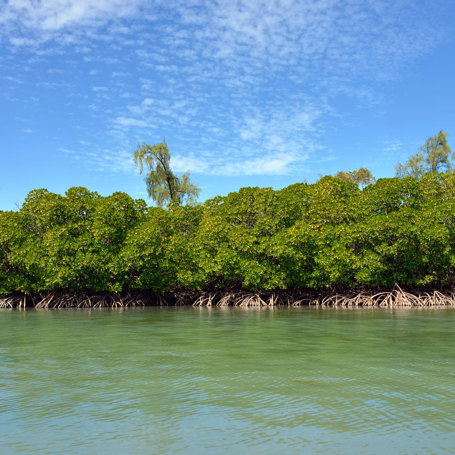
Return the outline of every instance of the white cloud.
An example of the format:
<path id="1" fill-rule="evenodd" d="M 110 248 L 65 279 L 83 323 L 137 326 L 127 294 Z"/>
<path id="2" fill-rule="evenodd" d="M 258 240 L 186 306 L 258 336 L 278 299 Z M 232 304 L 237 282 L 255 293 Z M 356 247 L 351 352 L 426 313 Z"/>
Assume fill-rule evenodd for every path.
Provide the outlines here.
<path id="1" fill-rule="evenodd" d="M 391 139 L 393 140 L 387 140 L 385 141 L 383 146 L 381 155 L 388 158 L 389 159 L 395 161 L 399 158 L 402 153 L 403 149 L 403 145 L 402 141 L 395 139 Z"/>
<path id="2" fill-rule="evenodd" d="M 132 158 L 132 154 L 130 151 L 120 150 L 104 150 L 92 156 L 87 156 L 87 162 L 91 169 L 98 172 L 109 172 L 129 174 L 133 174 L 137 173 Z"/>
<path id="3" fill-rule="evenodd" d="M 113 121 L 116 126 L 124 128 L 139 127 L 147 127 L 147 124 L 148 125 L 146 121 L 134 118 L 121 116 L 116 118 Z"/>
<path id="4" fill-rule="evenodd" d="M 202 174 L 208 174 L 211 170 L 211 166 L 208 160 L 200 157 L 197 157 L 192 154 L 190 155 L 178 155 L 172 156 L 171 161 L 171 166 L 174 171 L 178 173 L 183 173 L 189 171 L 193 173 Z"/>
<path id="5" fill-rule="evenodd" d="M 195 157 L 194 155 L 186 156 L 178 155 L 172 157 L 171 164 L 173 170 L 178 173 L 181 173 L 189 171 L 194 174 L 199 174 L 225 176 L 240 176 L 263 175 L 283 175 L 290 174 L 292 170 L 291 165 L 298 160 L 300 164 L 307 159 L 307 156 L 298 156 L 291 154 L 278 153 L 274 154 L 268 153 L 263 153 L 263 156 L 259 156 L 251 159 L 243 160 L 231 160 L 227 157 L 221 156 L 217 156 Z"/>
<path id="6" fill-rule="evenodd" d="M 21 24 L 21 26 L 36 30 L 51 31 L 59 30 L 67 27 L 85 25 L 96 26 L 112 18 L 117 18 L 130 16 L 137 12 L 142 1 L 131 0 L 127 2 L 120 0 L 98 0 L 95 2 L 91 0 L 8 0 L 7 1 L 0 16 L 0 23 L 8 23 L 15 22 Z"/>
<path id="7" fill-rule="evenodd" d="M 308 158 L 305 156 L 301 156 L 297 157 L 292 154 L 285 154 L 281 153 L 276 155 L 267 155 L 263 157 L 258 157 L 253 159 L 228 163 L 225 166 L 215 169 L 215 174 L 232 176 L 241 175 L 249 176 L 254 175 L 285 175 L 291 173 L 291 165 L 297 160 L 301 166 L 303 161 Z"/>
<path id="8" fill-rule="evenodd" d="M 383 149 L 384 152 L 394 153 L 395 152 L 399 152 L 402 148 L 403 145 L 401 141 L 399 140 L 389 140 L 385 142 Z"/>
<path id="9" fill-rule="evenodd" d="M 439 35 L 428 16 L 432 9 L 408 0 L 363 2 L 358 0 L 287 0 L 275 1 L 253 0 L 169 1 L 123 0 L 9 0 L 0 11 L 0 40 L 7 39 L 15 47 L 31 47 L 41 61 L 29 59 L 30 64 L 37 64 L 58 52 L 62 59 L 70 54 L 76 66 L 85 66 L 85 74 L 98 75 L 85 87 L 65 87 L 75 93 L 82 92 L 79 108 L 101 123 L 98 149 L 93 138 L 89 141 L 97 156 L 88 156 L 94 168 L 130 173 L 130 153 L 120 151 L 113 156 L 103 152 L 107 137 L 122 151 L 141 141 L 154 136 L 157 142 L 164 136 L 172 136 L 178 145 L 172 162 L 176 171 L 218 175 L 279 175 L 300 173 L 312 158 L 321 161 L 332 159 L 321 144 L 323 134 L 334 118 L 346 123 L 345 112 L 334 108 L 336 97 L 342 95 L 359 109 L 367 109 L 384 102 L 374 82 L 392 77 L 403 67 L 430 49 Z M 64 82 L 38 81 L 40 87 L 65 89 Z M 392 144 L 384 146 L 384 152 L 396 152 Z M 5 80 L 20 82 L 12 76 L 5 76 Z"/>
<path id="10" fill-rule="evenodd" d="M 169 58 L 168 52 L 199 59 L 210 60 L 243 70 L 247 77 L 291 66 L 305 79 L 316 72 L 320 75 L 374 71 L 377 77 L 385 77 L 394 66 L 402 64 L 415 54 L 429 48 L 437 37 L 439 31 L 429 23 L 427 11 L 409 0 L 362 2 L 355 0 L 346 0 L 341 4 L 333 0 L 316 0 L 312 1 L 288 0 L 279 2 L 258 0 L 223 0 L 182 2 L 178 0 L 166 2 L 158 0 L 152 4 L 145 0 L 96 0 L 8 0 L 0 13 L 0 21 L 13 46 L 34 46 L 55 36 L 71 45 L 81 41 L 85 32 L 93 39 L 113 40 L 122 45 L 136 45 L 136 54 L 144 62 L 153 62 L 157 70 L 169 72 L 178 69 Z M 146 46 L 137 48 L 137 40 L 130 37 L 144 24 L 141 20 L 154 24 L 149 34 L 157 33 L 160 43 L 156 48 L 147 40 L 142 40 Z M 107 24 L 111 24 L 107 32 L 100 34 L 95 30 Z M 156 20 L 160 13 L 171 19 L 162 23 Z M 134 23 L 123 22 L 131 18 L 136 19 Z M 32 38 L 25 31 L 36 34 Z"/>
<path id="11" fill-rule="evenodd" d="M 16 83 L 17 84 L 22 84 L 24 83 L 23 80 L 17 77 L 13 76 L 4 76 L 3 79 L 7 81 Z"/>
<path id="12" fill-rule="evenodd" d="M 35 39 L 30 38 L 20 37 L 11 36 L 9 40 L 10 40 L 10 42 L 13 46 L 24 47 L 32 47 L 36 45 L 36 43 Z M 0 24 L 2 23 L 0 19 Z"/>

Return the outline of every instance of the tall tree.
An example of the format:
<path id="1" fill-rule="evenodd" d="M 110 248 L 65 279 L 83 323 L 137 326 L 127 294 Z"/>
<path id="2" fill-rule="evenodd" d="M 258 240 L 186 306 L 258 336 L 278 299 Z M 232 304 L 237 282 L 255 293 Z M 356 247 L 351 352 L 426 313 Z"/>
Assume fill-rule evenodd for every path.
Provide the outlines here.
<path id="1" fill-rule="evenodd" d="M 195 203 L 200 192 L 200 188 L 196 185 L 191 183 L 188 172 L 179 177 L 174 174 L 170 166 L 170 151 L 165 141 L 151 146 L 145 143 L 140 144 L 134 152 L 133 158 L 135 163 L 139 168 L 141 175 L 144 171 L 144 167 L 148 169 L 146 173 L 145 179 L 148 195 L 161 207 L 172 202 L 180 205 L 185 202 L 190 204 Z"/>
<path id="2" fill-rule="evenodd" d="M 418 153 L 409 157 L 405 164 L 397 163 L 395 167 L 397 177 L 413 176 L 418 178 L 427 173 L 452 171 L 453 167 L 453 154 L 447 142 L 448 135 L 441 130 L 437 135 L 427 138 L 425 144 L 420 148 Z"/>
<path id="3" fill-rule="evenodd" d="M 368 169 L 364 168 L 360 168 L 356 171 L 351 171 L 345 172 L 341 171 L 337 173 L 334 177 L 342 180 L 354 183 L 361 186 L 364 186 L 375 183 L 376 180 Z"/>

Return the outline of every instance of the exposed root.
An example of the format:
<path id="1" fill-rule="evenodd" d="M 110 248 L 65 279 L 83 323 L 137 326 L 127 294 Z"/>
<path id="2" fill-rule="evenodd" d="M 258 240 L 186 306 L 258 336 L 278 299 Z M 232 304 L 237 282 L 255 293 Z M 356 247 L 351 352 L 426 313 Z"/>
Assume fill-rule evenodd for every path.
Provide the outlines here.
<path id="1" fill-rule="evenodd" d="M 376 292 L 365 290 L 344 293 L 332 292 L 320 292 L 312 290 L 280 290 L 251 292 L 238 290 L 234 291 L 224 291 L 220 290 L 208 292 L 182 290 L 164 293 L 145 291 L 133 291 L 126 293 L 96 293 L 63 291 L 37 292 L 29 294 L 19 294 L 0 296 L 0 309 L 21 309 L 32 308 L 45 310 L 50 309 L 99 309 L 106 308 L 119 309 L 135 307 L 176 305 L 191 304 L 195 307 L 227 307 L 232 306 L 244 308 L 254 307 L 259 308 L 272 308 L 279 305 L 291 307 L 308 306 L 347 308 L 370 307 L 390 308 L 395 307 L 444 307 L 455 306 L 455 291 L 451 289 L 443 292 L 438 290 L 428 291 L 407 291 L 396 285 L 392 290 Z"/>
<path id="2" fill-rule="evenodd" d="M 157 305 L 158 304 L 167 304 L 165 298 L 151 293 L 134 293 L 124 295 L 117 293 L 109 293 L 91 294 L 80 292 L 58 291 L 50 292 L 38 292 L 30 294 L 22 294 L 0 297 L 0 309 L 18 309 L 33 308 L 38 310 L 59 309 L 96 309 L 107 308 L 118 309 L 132 307 Z"/>
<path id="3" fill-rule="evenodd" d="M 15 307 L 15 303 L 14 298 L 10 297 L 0 298 L 0 309 L 12 309 Z"/>

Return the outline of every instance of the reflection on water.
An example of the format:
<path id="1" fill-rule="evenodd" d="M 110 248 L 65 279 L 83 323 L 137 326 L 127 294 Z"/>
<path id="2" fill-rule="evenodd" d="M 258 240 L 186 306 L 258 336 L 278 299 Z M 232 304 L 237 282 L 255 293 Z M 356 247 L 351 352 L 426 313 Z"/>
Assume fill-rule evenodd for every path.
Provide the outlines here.
<path id="1" fill-rule="evenodd" d="M 303 454 L 381 454 L 385 453 L 428 454 L 450 453 L 455 444 L 455 310 L 380 310 L 332 311 L 313 309 L 237 310 L 156 308 L 130 311 L 0 311 L 0 454 L 141 454 L 145 453 L 162 454 Z"/>

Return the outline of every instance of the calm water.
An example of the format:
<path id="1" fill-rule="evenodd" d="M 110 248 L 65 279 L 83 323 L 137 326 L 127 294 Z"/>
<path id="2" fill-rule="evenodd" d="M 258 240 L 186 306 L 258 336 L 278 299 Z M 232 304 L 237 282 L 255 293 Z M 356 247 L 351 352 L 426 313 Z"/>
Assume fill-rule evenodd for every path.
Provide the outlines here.
<path id="1" fill-rule="evenodd" d="M 123 311 L 0 311 L 0 450 L 1 454 L 293 454 L 455 454 L 455 310 L 242 310 L 174 309 L 170 308 Z"/>

